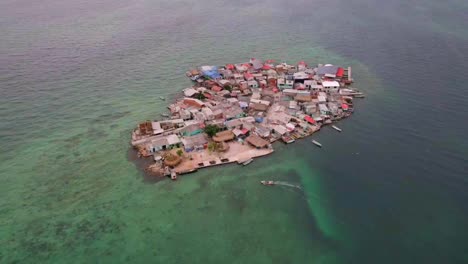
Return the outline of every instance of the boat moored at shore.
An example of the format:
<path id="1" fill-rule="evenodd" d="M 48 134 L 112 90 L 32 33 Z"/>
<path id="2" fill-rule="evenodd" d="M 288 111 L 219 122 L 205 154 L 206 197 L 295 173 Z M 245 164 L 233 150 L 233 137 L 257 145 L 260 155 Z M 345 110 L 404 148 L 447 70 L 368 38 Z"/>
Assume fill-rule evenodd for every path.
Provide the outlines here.
<path id="1" fill-rule="evenodd" d="M 249 159 L 243 162 L 243 163 L 241 164 L 245 166 L 249 164 L 254 160 L 252 158 L 250 159 Z"/>
<path id="2" fill-rule="evenodd" d="M 284 143 L 289 144 L 296 142 L 294 141 L 296 140 L 292 137 L 288 136 L 282 136 L 282 138 L 281 138 Z"/>

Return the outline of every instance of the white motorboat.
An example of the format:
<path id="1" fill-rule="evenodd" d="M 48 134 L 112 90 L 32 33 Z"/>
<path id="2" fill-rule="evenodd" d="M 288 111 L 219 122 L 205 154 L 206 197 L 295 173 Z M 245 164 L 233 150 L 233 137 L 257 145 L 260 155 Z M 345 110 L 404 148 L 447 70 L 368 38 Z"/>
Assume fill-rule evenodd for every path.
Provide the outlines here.
<path id="1" fill-rule="evenodd" d="M 343 132 L 341 131 L 343 130 L 338 127 L 334 125 L 332 125 L 332 128 L 340 132 Z"/>
<path id="2" fill-rule="evenodd" d="M 319 147 L 322 147 L 322 144 L 315 140 L 312 140 L 312 143 Z"/>
<path id="3" fill-rule="evenodd" d="M 275 182 L 273 181 L 261 181 L 260 183 L 263 185 L 270 186 L 275 185 Z"/>
<path id="4" fill-rule="evenodd" d="M 283 143 L 284 141 L 287 145 L 288 144 L 295 142 L 294 138 L 287 136 L 282 136 Z"/>

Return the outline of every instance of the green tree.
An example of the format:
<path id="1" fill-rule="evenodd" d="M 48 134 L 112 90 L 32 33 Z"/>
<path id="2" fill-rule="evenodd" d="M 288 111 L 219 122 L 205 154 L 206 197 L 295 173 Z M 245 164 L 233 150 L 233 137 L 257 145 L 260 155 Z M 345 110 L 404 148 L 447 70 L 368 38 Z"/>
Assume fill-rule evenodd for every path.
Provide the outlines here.
<path id="1" fill-rule="evenodd" d="M 208 149 L 210 152 L 214 152 L 216 150 L 217 146 L 215 142 L 210 142 L 208 145 Z"/>
<path id="2" fill-rule="evenodd" d="M 197 93 L 195 96 L 195 98 L 201 100 L 206 99 L 206 97 L 201 93 Z"/>
<path id="3" fill-rule="evenodd" d="M 183 151 L 180 149 L 178 149 L 177 152 L 176 152 L 179 157 L 181 157 L 183 155 Z"/>
<path id="4" fill-rule="evenodd" d="M 216 133 L 220 131 L 220 128 L 218 126 L 214 125 L 207 125 L 206 127 L 205 125 L 204 131 L 208 136 L 213 137 Z"/>
<path id="5" fill-rule="evenodd" d="M 208 149 L 210 152 L 214 152 L 219 150 L 219 144 L 215 142 L 212 142 L 208 144 Z"/>
<path id="6" fill-rule="evenodd" d="M 225 88 L 223 89 L 230 91 L 228 92 L 232 92 L 233 88 L 231 85 L 227 84 L 226 85 L 225 84 L 223 88 Z"/>

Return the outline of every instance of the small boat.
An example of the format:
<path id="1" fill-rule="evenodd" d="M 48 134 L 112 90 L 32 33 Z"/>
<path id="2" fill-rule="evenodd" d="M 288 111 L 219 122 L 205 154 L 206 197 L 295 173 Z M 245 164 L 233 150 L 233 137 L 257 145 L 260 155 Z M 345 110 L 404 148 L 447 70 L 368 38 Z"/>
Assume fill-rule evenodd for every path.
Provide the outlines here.
<path id="1" fill-rule="evenodd" d="M 167 113 L 162 113 L 161 116 L 165 117 L 169 117 L 170 115 Z"/>
<path id="2" fill-rule="evenodd" d="M 343 132 L 341 131 L 343 130 L 338 127 L 334 125 L 332 125 L 332 128 L 340 132 Z"/>
<path id="3" fill-rule="evenodd" d="M 245 161 L 241 164 L 243 164 L 245 166 L 249 164 L 253 161 L 253 159 L 249 159 Z"/>
<path id="4" fill-rule="evenodd" d="M 165 97 L 160 96 L 159 99 L 164 100 L 162 101 L 166 100 Z"/>
<path id="5" fill-rule="evenodd" d="M 275 182 L 273 181 L 261 181 L 260 183 L 264 185 L 269 186 L 275 185 Z"/>
<path id="6" fill-rule="evenodd" d="M 357 90 L 353 88 L 342 88 L 344 89 L 340 89 L 339 93 L 342 95 L 346 96 L 350 96 L 357 97 L 364 96 L 364 94 L 358 90 Z"/>
<path id="7" fill-rule="evenodd" d="M 295 142 L 294 136 L 292 137 L 286 136 L 282 136 L 283 143 L 284 141 L 287 145 L 288 144 Z"/>
<path id="8" fill-rule="evenodd" d="M 312 140 L 312 143 L 319 147 L 322 147 L 322 144 L 315 140 Z"/>
<path id="9" fill-rule="evenodd" d="M 179 172 L 179 175 L 188 174 L 196 172 L 198 169 L 196 168 L 192 168 L 194 169 L 189 169 L 182 171 Z"/>

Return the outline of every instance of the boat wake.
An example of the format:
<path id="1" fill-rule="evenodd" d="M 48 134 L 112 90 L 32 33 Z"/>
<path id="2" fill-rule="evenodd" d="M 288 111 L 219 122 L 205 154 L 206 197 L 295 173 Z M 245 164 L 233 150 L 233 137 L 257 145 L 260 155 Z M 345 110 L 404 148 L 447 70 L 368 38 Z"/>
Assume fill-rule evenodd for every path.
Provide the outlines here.
<path id="1" fill-rule="evenodd" d="M 279 181 L 275 181 L 274 183 L 275 185 L 279 185 L 289 187 L 296 188 L 300 190 L 302 190 L 302 187 L 298 185 L 296 185 L 286 182 Z"/>

